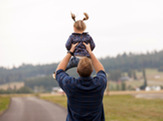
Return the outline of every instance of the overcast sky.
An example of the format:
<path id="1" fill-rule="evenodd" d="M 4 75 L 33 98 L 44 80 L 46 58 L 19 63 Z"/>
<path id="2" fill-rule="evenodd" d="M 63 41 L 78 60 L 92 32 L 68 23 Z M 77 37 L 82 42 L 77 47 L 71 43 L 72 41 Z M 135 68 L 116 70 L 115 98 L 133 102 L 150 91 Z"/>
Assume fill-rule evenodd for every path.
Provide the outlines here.
<path id="1" fill-rule="evenodd" d="M 87 27 L 86 31 L 90 34 L 96 43 L 96 47 L 94 51 L 95 55 L 99 58 L 109 56 L 114 56 L 120 53 L 127 52 L 141 53 L 142 52 L 157 50 L 163 50 L 163 0 L 79 0 L 81 1 L 75 0 L 0 0 L 0 66 L 7 67 L 18 66 L 23 63 L 40 64 L 47 64 L 60 61 L 65 55 L 67 51 L 66 52 L 65 44 L 69 36 L 73 31 L 73 20 L 71 19 L 70 12 L 72 12 L 77 15 L 77 19 L 83 19 L 83 12 L 87 12 L 91 18 L 86 22 Z"/>

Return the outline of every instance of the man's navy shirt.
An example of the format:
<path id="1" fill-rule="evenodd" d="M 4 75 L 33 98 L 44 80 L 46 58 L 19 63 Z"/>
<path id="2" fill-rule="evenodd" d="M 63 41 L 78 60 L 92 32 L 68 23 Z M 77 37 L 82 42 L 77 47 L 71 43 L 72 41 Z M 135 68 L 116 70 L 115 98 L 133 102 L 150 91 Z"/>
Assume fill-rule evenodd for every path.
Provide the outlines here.
<path id="1" fill-rule="evenodd" d="M 106 75 L 104 71 L 99 71 L 95 77 L 80 77 L 76 79 L 76 78 L 70 76 L 61 69 L 56 72 L 56 79 L 58 82 L 61 88 L 63 89 L 67 96 L 68 113 L 66 121 L 105 121 L 104 111 L 103 106 L 103 101 L 102 103 L 104 91 L 106 87 L 107 83 L 107 80 Z"/>

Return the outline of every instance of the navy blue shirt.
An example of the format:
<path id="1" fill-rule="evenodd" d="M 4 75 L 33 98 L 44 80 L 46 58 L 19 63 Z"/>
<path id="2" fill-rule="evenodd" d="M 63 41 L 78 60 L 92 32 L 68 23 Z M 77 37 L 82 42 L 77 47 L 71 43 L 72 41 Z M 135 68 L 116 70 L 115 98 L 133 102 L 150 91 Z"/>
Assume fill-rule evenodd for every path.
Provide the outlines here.
<path id="1" fill-rule="evenodd" d="M 74 52 L 74 56 L 85 56 L 90 57 L 90 56 L 85 47 L 83 43 L 84 41 L 86 44 L 90 43 L 91 50 L 93 51 L 94 47 L 95 49 L 95 44 L 92 38 L 88 33 L 85 32 L 81 34 L 79 33 L 72 33 L 69 37 L 66 43 L 66 47 L 68 51 L 69 50 L 71 49 L 71 45 L 77 43 L 79 43 L 76 47 Z"/>
<path id="2" fill-rule="evenodd" d="M 104 71 L 99 71 L 95 77 L 80 77 L 76 79 L 76 78 L 70 76 L 61 69 L 56 72 L 56 79 L 58 82 L 60 87 L 63 89 L 67 96 L 67 99 L 68 113 L 66 121 L 105 121 L 104 111 L 103 106 L 103 95 L 107 84 L 107 80 L 106 75 Z"/>

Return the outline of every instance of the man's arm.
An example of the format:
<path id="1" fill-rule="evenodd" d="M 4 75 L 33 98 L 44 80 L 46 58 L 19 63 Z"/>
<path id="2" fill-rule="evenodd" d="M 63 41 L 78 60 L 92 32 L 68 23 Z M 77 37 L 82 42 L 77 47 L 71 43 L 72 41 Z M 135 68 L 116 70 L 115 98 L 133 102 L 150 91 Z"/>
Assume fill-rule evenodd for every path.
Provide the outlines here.
<path id="1" fill-rule="evenodd" d="M 62 70 L 65 70 L 69 61 L 71 57 L 71 54 L 70 53 L 67 53 L 67 54 L 59 64 L 55 72 L 57 72 L 58 70 L 62 69 Z M 73 54 L 74 51 L 76 46 L 78 43 L 74 44 L 71 45 L 71 49 L 70 49 L 70 52 L 72 52 Z M 56 73 L 55 74 L 56 74 Z M 56 76 L 56 75 L 55 75 Z"/>
<path id="2" fill-rule="evenodd" d="M 100 70 L 104 71 L 104 67 L 103 66 L 100 62 L 95 56 L 92 52 L 90 45 L 91 44 L 82 43 L 85 45 L 86 49 L 90 55 L 92 62 L 93 65 L 95 69 L 96 73 L 100 71 Z"/>

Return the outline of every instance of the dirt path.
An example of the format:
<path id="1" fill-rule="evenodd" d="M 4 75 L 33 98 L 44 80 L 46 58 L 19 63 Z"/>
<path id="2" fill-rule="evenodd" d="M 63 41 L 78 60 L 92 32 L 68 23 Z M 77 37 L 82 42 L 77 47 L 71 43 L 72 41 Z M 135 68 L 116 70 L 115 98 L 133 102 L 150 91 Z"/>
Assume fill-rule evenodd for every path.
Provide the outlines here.
<path id="1" fill-rule="evenodd" d="M 38 99 L 34 97 L 27 97 L 23 98 L 17 97 L 13 97 L 15 98 L 12 98 L 10 107 L 9 108 L 1 117 L 0 115 L 0 121 L 65 121 L 66 119 L 66 113 L 67 115 L 66 109 L 63 108 L 59 106 L 48 102 L 43 100 Z"/>

